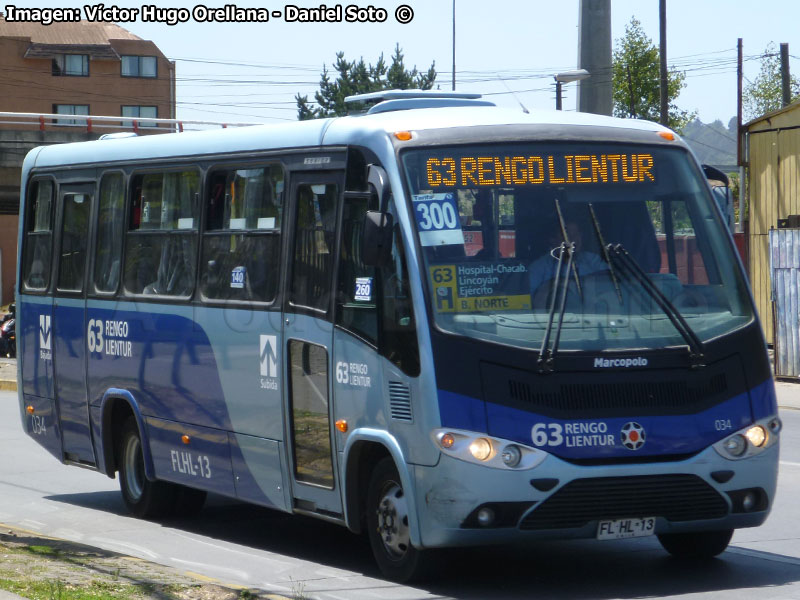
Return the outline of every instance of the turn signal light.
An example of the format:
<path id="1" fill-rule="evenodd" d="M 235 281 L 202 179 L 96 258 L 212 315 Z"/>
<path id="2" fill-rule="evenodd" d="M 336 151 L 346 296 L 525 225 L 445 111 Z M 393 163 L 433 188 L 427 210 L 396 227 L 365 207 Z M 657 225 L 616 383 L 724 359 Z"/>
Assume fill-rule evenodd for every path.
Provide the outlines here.
<path id="1" fill-rule="evenodd" d="M 191 440 L 189 436 L 184 434 L 181 438 L 182 442 L 187 445 L 189 444 Z"/>
<path id="2" fill-rule="evenodd" d="M 34 414 L 34 408 L 32 405 L 28 405 L 26 408 L 26 412 L 31 415 Z"/>
<path id="3" fill-rule="evenodd" d="M 663 131 L 658 133 L 659 136 L 669 141 L 674 141 L 675 137 L 674 133 L 667 131 Z"/>
<path id="4" fill-rule="evenodd" d="M 345 433 L 348 431 L 348 425 L 346 420 L 342 419 L 335 421 L 335 424 L 336 427 L 340 432 Z"/>
<path id="5" fill-rule="evenodd" d="M 394 133 L 394 135 L 398 140 L 403 141 L 408 141 L 412 139 L 412 135 L 411 132 L 407 131 L 399 131 Z"/>

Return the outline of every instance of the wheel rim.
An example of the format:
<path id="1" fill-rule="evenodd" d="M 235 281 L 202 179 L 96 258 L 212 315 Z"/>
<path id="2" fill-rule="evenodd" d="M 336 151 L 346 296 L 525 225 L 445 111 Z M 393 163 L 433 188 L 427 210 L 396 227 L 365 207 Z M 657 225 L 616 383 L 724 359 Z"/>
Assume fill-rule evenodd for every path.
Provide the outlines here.
<path id="1" fill-rule="evenodd" d="M 377 510 L 377 529 L 385 550 L 390 557 L 395 560 L 402 559 L 410 547 L 410 540 L 408 524 L 408 514 L 407 503 L 401 486 L 394 482 L 388 482 L 383 495 L 379 502 Z"/>
<path id="2" fill-rule="evenodd" d="M 132 500 L 137 501 L 141 498 L 143 491 L 143 462 L 141 456 L 141 445 L 139 439 L 134 436 L 130 436 L 126 443 L 124 451 L 124 476 L 126 488 Z"/>

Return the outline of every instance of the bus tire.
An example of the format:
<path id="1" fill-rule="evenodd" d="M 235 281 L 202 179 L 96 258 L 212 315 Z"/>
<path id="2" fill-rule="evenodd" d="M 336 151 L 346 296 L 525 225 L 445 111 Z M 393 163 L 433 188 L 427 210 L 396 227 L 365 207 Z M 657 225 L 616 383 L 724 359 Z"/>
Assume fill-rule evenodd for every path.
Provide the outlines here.
<path id="1" fill-rule="evenodd" d="M 145 474 L 142 445 L 137 423 L 134 417 L 130 417 L 124 422 L 121 432 L 118 456 L 120 487 L 124 503 L 130 512 L 139 518 L 155 518 L 168 515 L 174 506 L 176 496 L 176 486 L 165 482 L 153 481 L 148 480 Z"/>
<path id="2" fill-rule="evenodd" d="M 673 556 L 682 559 L 693 559 L 697 560 L 708 559 L 718 556 L 726 549 L 733 535 L 734 529 L 712 531 L 680 533 L 662 534 L 657 536 L 663 548 Z"/>
<path id="3" fill-rule="evenodd" d="M 372 552 L 381 571 L 386 578 L 398 582 L 405 582 L 423 577 L 423 564 L 428 558 L 427 554 L 413 547 L 410 541 L 408 506 L 397 469 L 391 457 L 385 457 L 378 462 L 373 470 L 367 491 L 366 520 L 367 532 Z"/>

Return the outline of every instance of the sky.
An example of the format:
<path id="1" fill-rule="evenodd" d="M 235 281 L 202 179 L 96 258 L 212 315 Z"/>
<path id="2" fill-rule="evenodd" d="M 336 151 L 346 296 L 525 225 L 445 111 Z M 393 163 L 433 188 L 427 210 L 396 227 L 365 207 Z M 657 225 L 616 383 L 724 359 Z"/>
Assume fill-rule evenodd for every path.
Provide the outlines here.
<path id="1" fill-rule="evenodd" d="M 453 54 L 453 0 L 364 0 L 354 5 L 386 10 L 385 22 L 287 22 L 284 16 L 260 23 L 198 22 L 194 9 L 202 4 L 160 1 L 158 7 L 189 9 L 189 20 L 175 25 L 154 21 L 117 22 L 141 38 L 152 40 L 177 66 L 177 114 L 179 119 L 267 123 L 296 119 L 295 94 L 300 93 L 312 99 L 324 64 L 330 68 L 340 50 L 348 60 L 360 58 L 374 64 L 382 52 L 388 61 L 397 43 L 403 51 L 406 66 L 426 70 L 433 61 L 438 72 L 436 86 L 451 90 Z M 455 0 L 455 38 L 456 86 L 459 91 L 482 93 L 501 106 L 549 109 L 555 107 L 554 73 L 578 68 L 578 0 Z M 743 37 L 745 85 L 758 75 L 759 59 L 769 43 L 789 43 L 792 73 L 800 75 L 800 2 L 792 0 L 667 0 L 667 63 L 686 73 L 686 85 L 676 102 L 681 109 L 695 112 L 704 123 L 720 120 L 725 124 L 736 115 L 736 43 Z M 612 0 L 612 40 L 622 37 L 633 16 L 640 21 L 647 35 L 658 45 L 658 0 Z M 241 8 L 260 7 L 285 12 L 291 2 L 232 0 L 209 0 L 205 7 L 220 8 L 229 3 Z M 10 4 L 23 8 L 70 7 L 99 4 L 93 0 L 53 2 L 1 1 L 0 10 Z M 564 109 L 575 110 L 576 83 L 564 85 Z M 397 9 L 402 5 L 412 8 L 413 18 L 406 24 L 397 21 Z M 141 9 L 144 4 L 124 1 L 104 6 Z M 294 0 L 293 4 L 303 8 L 319 8 L 321 3 Z M 326 7 L 338 6 L 331 0 Z"/>

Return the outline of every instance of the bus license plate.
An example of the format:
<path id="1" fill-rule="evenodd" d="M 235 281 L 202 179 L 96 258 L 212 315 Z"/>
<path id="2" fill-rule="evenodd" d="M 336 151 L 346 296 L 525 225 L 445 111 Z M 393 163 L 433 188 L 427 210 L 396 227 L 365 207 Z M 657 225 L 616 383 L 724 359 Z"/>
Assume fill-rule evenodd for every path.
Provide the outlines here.
<path id="1" fill-rule="evenodd" d="M 637 518 L 610 520 L 600 521 L 598 526 L 597 535 L 597 540 L 604 540 L 619 539 L 650 536 L 654 534 L 656 519 L 655 517 L 647 517 L 645 518 Z"/>

